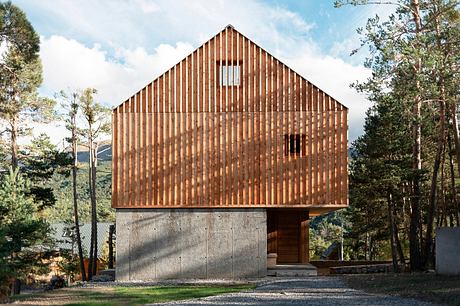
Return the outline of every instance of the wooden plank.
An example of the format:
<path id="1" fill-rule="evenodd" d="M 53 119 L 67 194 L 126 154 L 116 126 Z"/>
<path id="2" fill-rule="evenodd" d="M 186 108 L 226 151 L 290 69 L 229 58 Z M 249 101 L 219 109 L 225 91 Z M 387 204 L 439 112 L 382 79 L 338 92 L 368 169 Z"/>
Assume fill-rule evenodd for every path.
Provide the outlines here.
<path id="1" fill-rule="evenodd" d="M 118 207 L 118 183 L 119 169 L 118 164 L 119 160 L 118 147 L 119 140 L 118 133 L 118 114 L 115 110 L 112 114 L 112 167 L 113 171 L 112 180 L 112 207 Z"/>
<path id="2" fill-rule="evenodd" d="M 240 68 L 239 67 L 240 76 L 239 74 L 240 82 L 240 86 L 237 86 L 238 107 L 236 111 L 241 112 L 244 110 L 243 98 L 243 94 L 244 88 L 242 81 L 243 75 L 243 71 L 241 70 L 245 68 L 241 65 L 243 62 L 243 36 L 238 33 L 237 34 L 237 62 Z"/>
<path id="3" fill-rule="evenodd" d="M 130 169 L 131 167 L 130 176 L 131 183 L 130 186 L 130 199 L 132 207 L 137 205 L 137 192 L 136 194 L 137 188 L 137 176 L 136 159 L 136 155 L 138 147 L 137 142 L 137 123 L 136 104 L 136 100 L 137 94 L 132 97 L 130 105 L 131 105 L 131 109 L 130 130 L 131 134 L 130 135 Z"/>
<path id="4" fill-rule="evenodd" d="M 300 259 L 300 263 L 308 263 L 309 261 L 309 221 L 308 210 L 307 212 L 303 212 L 300 216 L 300 247 L 299 251 L 300 251 L 299 257 Z"/>
<path id="5" fill-rule="evenodd" d="M 153 164 L 153 118 L 152 114 L 153 98 L 153 85 L 154 84 L 150 83 L 147 88 L 147 92 L 146 105 L 147 109 L 146 120 L 146 130 L 145 135 L 146 133 L 147 166 L 147 170 L 148 180 L 147 184 L 148 196 L 148 201 L 147 203 L 149 207 L 153 206 L 153 191 L 154 193 L 153 184 L 153 173 L 154 169 Z"/>
<path id="6" fill-rule="evenodd" d="M 216 117 L 212 112 L 208 114 L 209 116 L 208 120 L 210 125 L 209 146 L 210 153 L 209 160 L 210 158 L 209 173 L 209 189 L 210 187 L 209 194 L 210 199 L 209 201 L 209 205 L 217 205 L 216 197 L 217 193 L 216 190 L 216 181 L 217 175 L 216 168 L 216 139 L 215 141 L 216 133 L 215 134 L 216 126 L 216 121 L 215 123 Z"/>
<path id="7" fill-rule="evenodd" d="M 249 71 L 250 66 L 249 55 L 249 51 L 248 40 L 245 38 L 243 38 L 243 91 L 243 111 L 248 113 L 249 109 L 249 91 L 250 85 L 249 87 L 250 82 Z"/>
<path id="8" fill-rule="evenodd" d="M 229 53 L 230 53 L 229 42 L 229 31 L 227 27 L 225 30 L 224 48 L 223 50 L 224 60 L 224 64 L 227 68 L 228 69 L 229 65 L 229 60 L 231 56 Z M 227 86 L 223 86 L 222 89 L 223 89 L 225 93 L 225 97 L 223 102 L 225 106 L 221 109 L 226 112 L 230 111 L 229 106 L 229 88 L 228 84 L 224 84 Z M 228 70 L 227 71 L 227 81 L 228 79 Z M 227 194 L 226 192 L 226 196 L 227 198 Z M 227 185 L 226 188 L 228 187 Z M 226 191 L 227 193 L 227 188 Z"/>
<path id="9" fill-rule="evenodd" d="M 222 62 L 222 32 L 221 32 L 216 40 L 216 55 L 218 58 L 218 64 L 217 66 L 218 70 L 216 80 L 218 81 L 217 90 L 216 113 L 217 112 L 221 112 L 222 108 L 222 84 L 220 72 L 221 72 Z"/>
<path id="10" fill-rule="evenodd" d="M 237 172 L 238 188 L 238 198 L 237 205 L 243 205 L 244 203 L 244 165 L 244 122 L 243 113 L 241 112 L 236 113 L 238 122 L 237 127 L 238 134 L 237 139 L 238 154 L 237 159 L 237 168 L 238 174 Z M 242 107 L 241 103 L 239 107 Z"/>
<path id="11" fill-rule="evenodd" d="M 157 155 L 158 157 L 158 205 L 160 206 L 168 204 L 164 202 L 164 192 L 165 188 L 164 187 L 165 165 L 165 155 L 163 150 L 164 144 L 164 125 L 165 121 L 164 119 L 165 113 L 161 112 L 158 115 L 159 122 L 158 135 Z"/>
<path id="12" fill-rule="evenodd" d="M 302 148 L 300 148 L 300 154 L 296 157 L 294 165 L 295 186 L 294 191 L 294 204 L 296 205 L 300 205 L 301 203 L 301 173 L 302 163 L 301 165 L 302 159 Z M 302 136 L 300 124 L 301 119 L 300 116 L 300 111 L 296 111 L 294 114 L 295 118 L 296 131 L 295 132 L 297 136 L 298 134 L 300 145 L 301 147 L 302 145 Z M 298 90 L 297 87 L 296 90 Z M 298 98 L 297 101 L 299 101 Z"/>
<path id="13" fill-rule="evenodd" d="M 124 181 L 125 185 L 123 201 L 127 207 L 131 206 L 130 190 L 131 168 L 131 145 L 130 140 L 132 139 L 130 133 L 131 115 L 129 112 L 130 104 L 130 100 L 125 104 L 124 129 L 124 145 L 123 149 L 124 163 L 124 174 L 126 175 L 126 179 Z"/>
<path id="14" fill-rule="evenodd" d="M 260 112 L 261 110 L 260 88 L 260 84 L 261 76 L 260 77 L 261 71 L 261 66 L 260 62 L 261 58 L 260 53 L 261 53 L 260 48 L 259 48 L 254 44 L 255 66 L 255 85 L 254 92 L 255 90 L 254 111 L 256 112 Z"/>
<path id="15" fill-rule="evenodd" d="M 263 123 L 265 126 L 265 148 L 263 152 L 265 156 L 264 157 L 264 170 L 263 170 L 265 178 L 265 201 L 261 204 L 265 205 L 272 202 L 271 199 L 271 167 L 272 163 L 271 140 L 271 112 L 267 112 L 265 115 L 265 120 Z"/>
<path id="16" fill-rule="evenodd" d="M 320 145 L 319 162 L 320 168 L 321 190 L 321 195 L 320 193 L 321 198 L 320 203 L 322 204 L 326 204 L 326 178 L 327 174 L 326 155 L 326 129 L 325 113 L 323 110 L 319 112 L 320 124 L 320 138 L 321 136 Z M 324 100 L 322 104 L 324 105 Z M 321 92 L 320 98 L 322 94 Z"/>
<path id="17" fill-rule="evenodd" d="M 204 87 L 203 76 L 203 54 L 204 50 L 203 47 L 197 49 L 197 101 L 197 112 L 203 112 L 204 110 L 204 104 L 203 91 Z"/>
<path id="18" fill-rule="evenodd" d="M 258 169 L 259 175 L 259 200 L 258 204 L 263 205 L 266 201 L 266 163 L 265 165 L 266 159 L 266 142 L 267 138 L 266 131 L 266 113 L 267 112 L 263 111 L 258 113 L 259 121 L 259 131 L 258 140 L 259 146 L 258 144 L 259 152 L 259 165 Z"/>
<path id="19" fill-rule="evenodd" d="M 197 193 L 198 196 L 197 203 L 198 206 L 204 206 L 203 199 L 203 167 L 204 157 L 203 142 L 204 144 L 203 138 L 204 134 L 203 133 L 203 113 L 201 112 L 197 114 L 197 142 L 198 146 L 197 153 L 197 158 L 196 162 L 197 168 L 197 182 L 198 180 Z"/>
<path id="20" fill-rule="evenodd" d="M 191 106 L 191 85 L 192 87 L 191 80 L 191 76 L 192 72 L 191 65 L 191 55 L 190 55 L 186 57 L 185 62 L 185 85 L 186 83 L 185 92 L 185 112 L 190 112 L 192 111 Z"/>
<path id="21" fill-rule="evenodd" d="M 145 86 L 141 92 L 141 105 L 140 112 L 139 116 L 141 121 L 140 124 L 141 131 L 140 132 L 140 143 L 141 141 L 140 150 L 140 183 L 141 201 L 140 205 L 147 205 L 148 201 L 148 192 L 149 188 L 148 184 L 147 163 L 148 162 L 147 155 L 148 148 L 147 147 L 147 124 L 146 120 L 147 120 L 146 98 L 147 92 Z"/>
<path id="22" fill-rule="evenodd" d="M 342 135 L 341 140 L 342 138 L 342 155 L 343 161 L 342 159 L 343 170 L 341 182 L 342 186 L 343 198 L 342 202 L 339 204 L 343 204 L 348 205 L 348 171 L 347 167 L 348 163 L 347 140 L 348 138 L 347 119 L 348 113 L 347 111 L 343 106 L 342 108 L 343 118 L 342 125 L 343 123 Z"/>
<path id="23" fill-rule="evenodd" d="M 249 205 L 253 205 L 255 204 L 254 197 L 254 180 L 255 176 L 254 169 L 254 162 L 253 158 L 254 146 L 254 112 L 248 112 L 248 148 L 248 192 L 249 198 L 248 203 Z"/>
<path id="24" fill-rule="evenodd" d="M 211 90 L 210 95 L 210 112 L 214 113 L 216 110 L 215 104 L 216 102 L 216 90 L 217 80 L 216 76 L 217 72 L 216 57 L 216 51 L 215 44 L 216 40 L 212 39 L 210 42 L 210 71 L 209 75 L 210 89 Z"/>
<path id="25" fill-rule="evenodd" d="M 197 66 L 198 60 L 198 50 L 197 50 L 192 53 L 192 62 L 191 85 L 192 83 L 191 92 L 192 93 L 191 100 L 191 109 L 194 113 L 198 112 L 198 97 L 197 82 L 198 70 Z"/>

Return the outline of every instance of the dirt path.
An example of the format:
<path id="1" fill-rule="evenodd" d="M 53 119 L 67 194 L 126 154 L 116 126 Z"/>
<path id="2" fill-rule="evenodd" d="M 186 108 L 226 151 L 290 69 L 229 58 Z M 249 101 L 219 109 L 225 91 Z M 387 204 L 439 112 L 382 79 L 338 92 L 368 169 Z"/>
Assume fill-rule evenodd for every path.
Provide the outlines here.
<path id="1" fill-rule="evenodd" d="M 21 300 L 5 305 L 61 305 L 70 303 L 74 303 L 75 301 L 88 299 L 88 291 L 92 289 L 84 289 L 76 287 L 71 288 L 65 288 L 48 292 L 38 293 L 34 294 L 32 298 L 27 298 L 27 295 L 24 295 Z M 92 295 L 93 295 L 94 299 L 98 299 L 102 298 L 108 301 L 113 298 L 116 298 L 116 295 L 112 293 L 113 289 L 109 287 L 100 287 L 95 290 Z"/>
<path id="2" fill-rule="evenodd" d="M 369 294 L 359 290 L 355 290 L 347 287 L 341 279 L 333 277 L 311 277 L 295 279 L 293 278 L 286 279 L 278 278 L 262 282 L 255 290 L 243 292 L 203 298 L 193 300 L 181 301 L 153 305 L 407 305 L 422 306 L 435 305 L 416 300 L 390 296 Z"/>

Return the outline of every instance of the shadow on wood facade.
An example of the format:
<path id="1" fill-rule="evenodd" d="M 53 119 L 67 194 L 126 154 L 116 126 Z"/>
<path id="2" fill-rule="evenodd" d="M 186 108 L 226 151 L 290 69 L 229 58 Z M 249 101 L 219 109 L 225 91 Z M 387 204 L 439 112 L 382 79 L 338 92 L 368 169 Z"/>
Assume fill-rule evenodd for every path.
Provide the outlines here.
<path id="1" fill-rule="evenodd" d="M 347 108 L 306 80 L 241 34 L 229 26 L 122 104 L 113 110 L 113 184 L 112 207 L 117 208 L 188 208 L 251 207 L 308 208 L 311 215 L 348 206 L 347 155 Z M 223 86 L 219 79 L 219 66 L 238 64 L 239 85 Z M 290 135 L 298 135 L 302 140 L 302 154 L 289 154 L 285 138 Z"/>

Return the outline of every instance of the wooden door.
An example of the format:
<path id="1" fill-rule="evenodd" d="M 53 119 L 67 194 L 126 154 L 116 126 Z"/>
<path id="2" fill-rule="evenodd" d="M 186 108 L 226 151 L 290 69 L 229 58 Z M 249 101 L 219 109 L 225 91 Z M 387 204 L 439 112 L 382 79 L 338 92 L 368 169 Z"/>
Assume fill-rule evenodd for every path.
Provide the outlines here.
<path id="1" fill-rule="evenodd" d="M 299 255 L 300 229 L 300 218 L 298 213 L 294 212 L 287 212 L 278 214 L 278 263 L 299 263 L 300 261 Z"/>
<path id="2" fill-rule="evenodd" d="M 309 239 L 308 230 L 309 226 L 308 219 L 308 211 L 302 210 L 284 210 L 274 209 L 267 212 L 267 253 L 277 253 L 278 255 L 277 261 L 279 264 L 294 263 L 305 263 L 309 261 Z"/>

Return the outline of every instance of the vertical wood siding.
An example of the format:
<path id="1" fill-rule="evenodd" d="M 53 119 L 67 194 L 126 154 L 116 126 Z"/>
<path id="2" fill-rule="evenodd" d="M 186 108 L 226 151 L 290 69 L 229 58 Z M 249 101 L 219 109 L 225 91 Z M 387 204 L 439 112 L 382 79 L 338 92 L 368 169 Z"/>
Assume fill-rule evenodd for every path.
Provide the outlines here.
<path id="1" fill-rule="evenodd" d="M 122 104 L 113 111 L 113 189 L 112 206 L 116 208 L 133 207 L 306 207 L 313 206 L 342 207 L 348 205 L 347 146 L 347 109 L 339 103 L 232 28 L 228 27 Z M 220 86 L 218 66 L 234 63 L 241 64 L 240 86 Z M 302 139 L 302 153 L 298 155 L 286 154 L 285 135 L 299 134 Z"/>

